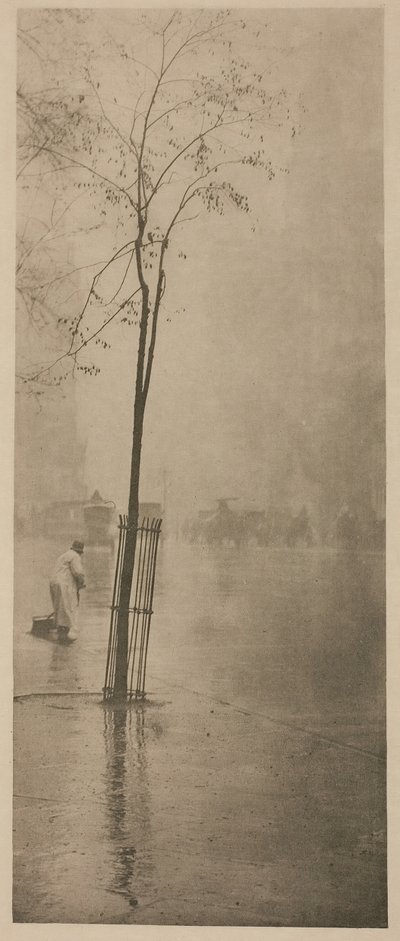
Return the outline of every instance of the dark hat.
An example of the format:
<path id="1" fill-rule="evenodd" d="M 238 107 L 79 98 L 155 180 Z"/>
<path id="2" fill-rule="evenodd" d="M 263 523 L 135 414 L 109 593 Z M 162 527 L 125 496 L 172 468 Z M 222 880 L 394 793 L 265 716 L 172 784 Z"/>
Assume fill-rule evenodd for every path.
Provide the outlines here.
<path id="1" fill-rule="evenodd" d="M 75 551 L 80 554 L 82 554 L 84 550 L 84 544 L 82 541 L 78 540 L 74 540 L 72 544 L 71 549 Z"/>

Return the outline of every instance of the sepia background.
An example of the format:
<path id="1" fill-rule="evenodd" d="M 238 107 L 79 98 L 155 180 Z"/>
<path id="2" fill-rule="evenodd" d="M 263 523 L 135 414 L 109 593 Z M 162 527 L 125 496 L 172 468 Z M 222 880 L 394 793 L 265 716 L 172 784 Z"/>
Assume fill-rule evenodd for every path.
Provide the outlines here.
<path id="1" fill-rule="evenodd" d="M 185 272 L 185 314 L 173 315 L 182 295 L 171 298 L 172 318 L 163 325 L 146 423 L 142 499 L 164 502 L 170 534 L 180 534 L 181 523 L 222 496 L 236 496 L 243 507 L 266 508 L 271 502 L 289 504 L 294 512 L 308 505 L 319 545 L 328 544 L 340 506 L 348 503 L 366 527 L 372 511 L 380 521 L 385 519 L 384 374 L 382 61 L 382 20 L 376 11 L 365 12 L 362 27 L 357 11 L 273 11 L 274 35 L 280 50 L 286 42 L 291 52 L 281 57 L 278 70 L 295 94 L 301 90 L 305 110 L 298 140 L 276 156 L 291 171 L 269 184 L 264 193 L 250 191 L 260 224 L 256 234 L 237 230 L 230 220 L 202 220 L 195 239 L 186 238 L 188 262 Z M 85 500 L 95 488 L 125 509 L 130 436 L 132 347 L 116 343 L 103 359 L 101 376 L 75 385 L 65 396 L 48 402 L 16 395 L 16 518 L 24 539 L 36 537 L 43 507 L 62 500 Z M 330 696 L 328 676 L 316 661 L 312 698 L 323 713 Z M 344 607 L 362 603 L 355 587 L 359 574 L 350 568 Z M 384 670 L 382 649 L 370 649 L 379 690 L 378 711 Z M 327 614 L 326 600 L 311 591 L 304 603 L 317 605 L 317 617 Z M 17 341 L 18 353 L 28 359 L 37 345 L 25 336 Z M 370 604 L 382 605 L 382 574 L 380 570 L 377 592 Z M 240 567 L 229 574 L 233 582 L 244 575 Z M 19 557 L 20 573 L 28 562 L 23 550 Z M 46 553 L 41 563 L 41 578 L 51 555 Z M 333 588 L 333 606 L 344 574 Z M 275 715 L 285 713 L 278 695 Z M 257 698 L 264 679 L 256 674 Z M 333 626 L 338 616 L 334 606 L 330 614 Z M 271 571 L 260 571 L 270 585 Z M 22 617 L 29 617 L 25 597 Z M 89 260 L 93 245 L 83 248 Z M 216 671 L 225 668 L 216 658 Z M 245 665 L 251 675 L 256 664 Z M 304 697 L 304 685 L 296 691 Z"/>

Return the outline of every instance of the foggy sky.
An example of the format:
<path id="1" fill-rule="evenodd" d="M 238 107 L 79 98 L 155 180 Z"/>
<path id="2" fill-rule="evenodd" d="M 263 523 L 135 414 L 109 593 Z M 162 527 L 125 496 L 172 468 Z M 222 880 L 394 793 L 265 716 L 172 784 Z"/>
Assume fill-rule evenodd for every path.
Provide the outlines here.
<path id="1" fill-rule="evenodd" d="M 276 47 L 290 49 L 278 59 L 277 75 L 290 94 L 301 92 L 305 110 L 300 133 L 283 150 L 277 137 L 272 146 L 289 174 L 279 172 L 271 183 L 250 174 L 245 185 L 258 222 L 253 234 L 249 221 L 231 211 L 223 217 L 205 215 L 185 230 L 186 267 L 167 267 L 166 315 L 160 326 L 145 424 L 141 499 L 162 499 L 162 473 L 166 473 L 168 502 L 173 509 L 203 508 L 222 495 L 266 505 L 269 497 L 269 474 L 283 424 L 313 425 L 315 409 L 339 393 L 344 379 L 364 366 L 374 378 L 384 376 L 383 303 L 382 54 L 382 14 L 377 10 L 317 10 L 267 11 Z M 89 490 L 96 487 L 122 509 L 126 507 L 132 422 L 132 396 L 137 340 L 133 330 L 111 331 L 112 349 L 101 358 L 102 373 L 95 379 L 79 380 L 76 389 L 80 434 L 87 443 L 85 475 Z M 76 258 L 83 249 L 77 242 L 71 248 Z M 174 315 L 175 308 L 184 306 L 187 312 Z"/>

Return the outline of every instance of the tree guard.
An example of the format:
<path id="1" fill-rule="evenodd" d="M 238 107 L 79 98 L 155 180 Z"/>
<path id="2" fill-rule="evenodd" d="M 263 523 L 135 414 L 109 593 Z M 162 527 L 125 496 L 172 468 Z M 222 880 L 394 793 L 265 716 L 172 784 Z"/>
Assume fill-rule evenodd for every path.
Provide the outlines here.
<path id="1" fill-rule="evenodd" d="M 128 642 L 125 669 L 128 680 L 126 694 L 128 700 L 145 698 L 146 669 L 153 601 L 157 556 L 162 520 L 146 517 L 136 531 L 136 581 L 134 593 L 134 604 L 128 608 L 129 624 Z M 119 668 L 117 655 L 118 639 L 118 620 L 121 609 L 120 603 L 121 593 L 122 567 L 127 536 L 131 529 L 127 515 L 119 515 L 119 536 L 111 610 L 110 625 L 105 680 L 103 691 L 104 700 L 114 700 L 120 688 L 118 673 Z"/>

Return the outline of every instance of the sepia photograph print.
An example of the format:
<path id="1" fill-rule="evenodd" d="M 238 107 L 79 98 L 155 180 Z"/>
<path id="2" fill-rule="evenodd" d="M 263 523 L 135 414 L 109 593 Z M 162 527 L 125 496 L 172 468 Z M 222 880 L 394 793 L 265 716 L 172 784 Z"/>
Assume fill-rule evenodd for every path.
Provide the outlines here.
<path id="1" fill-rule="evenodd" d="M 387 927 L 385 534 L 386 530 L 383 8 L 97 8 L 20 8 L 16 26 L 16 346 L 14 482 L 13 924 L 183 927 L 376 929 Z"/>

